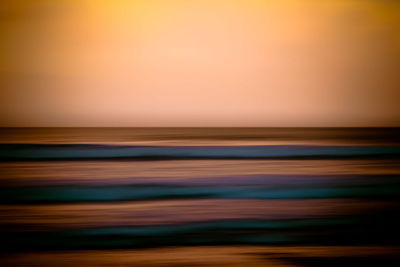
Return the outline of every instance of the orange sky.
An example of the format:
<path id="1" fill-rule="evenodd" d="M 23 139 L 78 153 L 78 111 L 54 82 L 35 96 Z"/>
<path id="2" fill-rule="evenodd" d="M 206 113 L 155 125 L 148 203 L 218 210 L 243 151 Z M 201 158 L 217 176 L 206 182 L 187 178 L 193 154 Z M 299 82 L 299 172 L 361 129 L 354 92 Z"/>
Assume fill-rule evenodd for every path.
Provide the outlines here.
<path id="1" fill-rule="evenodd" d="M 400 126 L 400 1 L 378 0 L 128 0 L 3 0 L 0 10 L 0 57 L 0 126 Z"/>

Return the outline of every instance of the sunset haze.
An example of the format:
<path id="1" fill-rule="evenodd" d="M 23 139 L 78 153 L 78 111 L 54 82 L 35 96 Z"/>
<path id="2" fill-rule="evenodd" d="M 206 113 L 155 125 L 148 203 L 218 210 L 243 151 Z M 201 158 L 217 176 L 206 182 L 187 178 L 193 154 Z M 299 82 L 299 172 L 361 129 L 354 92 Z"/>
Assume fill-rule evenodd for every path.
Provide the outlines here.
<path id="1" fill-rule="evenodd" d="M 400 97 L 400 1 L 356 0 L 345 1 L 281 0 L 260 1 L 252 0 L 139 0 L 135 1 L 75 0 L 5 0 L 0 10 L 1 48 L 0 79 L 2 85 L 0 93 L 0 126 L 7 126 L 279 126 L 400 126 L 400 111 L 398 104 Z"/>

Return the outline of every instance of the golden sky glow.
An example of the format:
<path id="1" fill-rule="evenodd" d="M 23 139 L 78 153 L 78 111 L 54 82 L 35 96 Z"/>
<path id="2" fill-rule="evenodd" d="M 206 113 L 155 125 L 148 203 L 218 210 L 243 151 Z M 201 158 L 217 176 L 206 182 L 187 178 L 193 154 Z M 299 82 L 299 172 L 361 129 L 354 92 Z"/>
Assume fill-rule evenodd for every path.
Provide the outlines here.
<path id="1" fill-rule="evenodd" d="M 0 47 L 0 125 L 5 126 L 389 126 L 400 125 L 400 1 L 379 0 L 133 0 L 4 0 L 0 9 L 1 42 Z"/>

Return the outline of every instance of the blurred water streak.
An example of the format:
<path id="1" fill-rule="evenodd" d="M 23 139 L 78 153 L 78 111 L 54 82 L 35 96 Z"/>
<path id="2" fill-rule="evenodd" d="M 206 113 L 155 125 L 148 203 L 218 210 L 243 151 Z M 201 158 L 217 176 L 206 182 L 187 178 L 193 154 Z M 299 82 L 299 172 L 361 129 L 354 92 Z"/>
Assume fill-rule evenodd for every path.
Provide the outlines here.
<path id="1" fill-rule="evenodd" d="M 330 266 L 334 264 L 350 264 L 372 266 L 378 263 L 393 264 L 399 261 L 400 134 L 399 129 L 391 128 L 350 129 L 308 128 L 290 129 L 266 128 L 19 128 L 1 129 L 0 140 L 0 217 L 1 233 L 8 242 L 0 260 L 3 266 L 53 266 L 57 261 L 66 266 L 130 265 L 167 266 L 209 265 L 258 266 Z"/>

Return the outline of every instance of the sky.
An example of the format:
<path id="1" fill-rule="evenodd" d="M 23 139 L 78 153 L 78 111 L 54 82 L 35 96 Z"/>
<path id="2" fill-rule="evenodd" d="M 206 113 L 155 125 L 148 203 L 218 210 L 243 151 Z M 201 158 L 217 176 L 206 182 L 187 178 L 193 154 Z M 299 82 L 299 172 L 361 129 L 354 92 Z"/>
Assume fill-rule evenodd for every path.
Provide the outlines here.
<path id="1" fill-rule="evenodd" d="M 100 126 L 175 127 L 210 126 L 293 127 L 400 126 L 400 1 L 390 0 L 142 0 L 3 0 L 0 9 L 0 126 Z"/>

